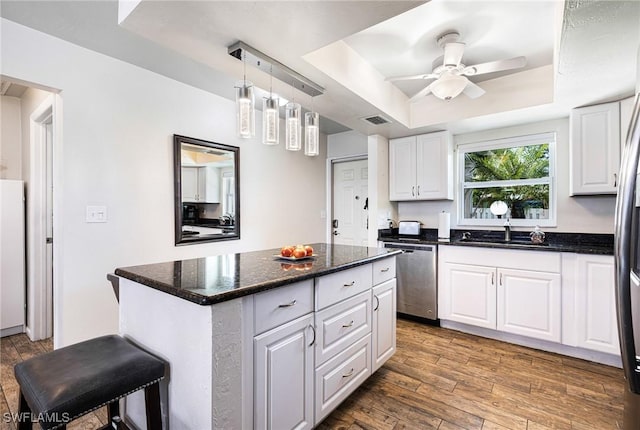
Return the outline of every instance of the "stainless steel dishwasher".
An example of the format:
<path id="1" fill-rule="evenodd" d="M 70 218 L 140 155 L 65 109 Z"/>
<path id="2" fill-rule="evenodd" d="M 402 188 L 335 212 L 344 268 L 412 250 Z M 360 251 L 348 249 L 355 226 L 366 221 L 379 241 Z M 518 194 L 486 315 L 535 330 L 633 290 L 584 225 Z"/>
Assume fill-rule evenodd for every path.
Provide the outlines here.
<path id="1" fill-rule="evenodd" d="M 437 245 L 401 243 L 384 243 L 384 248 L 392 248 L 399 249 L 404 252 L 396 257 L 397 299 L 397 309 L 398 313 L 430 320 L 437 321 L 437 279 L 436 275 Z"/>

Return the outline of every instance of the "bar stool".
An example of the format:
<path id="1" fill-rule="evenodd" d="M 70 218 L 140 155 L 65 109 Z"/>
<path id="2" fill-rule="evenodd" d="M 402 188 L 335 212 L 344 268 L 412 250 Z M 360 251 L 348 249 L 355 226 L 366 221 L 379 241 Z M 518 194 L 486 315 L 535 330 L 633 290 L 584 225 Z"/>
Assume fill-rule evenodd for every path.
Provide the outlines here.
<path id="1" fill-rule="evenodd" d="M 43 430 L 64 429 L 69 422 L 101 407 L 107 405 L 110 422 L 102 429 L 115 428 L 127 428 L 121 421 L 119 415 L 119 399 L 141 389 L 145 390 L 147 428 L 151 430 L 162 429 L 159 389 L 159 381 L 164 377 L 166 363 L 135 346 L 120 336 L 109 335 L 74 344 L 24 361 L 15 365 L 14 371 L 20 390 L 18 430 L 31 429 L 32 421 L 37 421 Z"/>

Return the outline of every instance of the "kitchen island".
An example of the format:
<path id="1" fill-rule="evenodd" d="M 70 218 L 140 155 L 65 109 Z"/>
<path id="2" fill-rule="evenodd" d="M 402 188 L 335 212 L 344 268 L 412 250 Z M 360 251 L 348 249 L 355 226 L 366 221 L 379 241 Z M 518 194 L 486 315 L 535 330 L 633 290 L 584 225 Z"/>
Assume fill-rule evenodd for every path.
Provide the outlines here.
<path id="1" fill-rule="evenodd" d="M 298 261 L 287 261 L 277 257 L 279 249 L 215 256 L 116 269 L 120 279 L 120 334 L 170 363 L 162 395 L 163 413 L 171 429 L 250 429 L 254 428 L 299 429 L 312 428 L 321 421 L 395 352 L 395 255 L 400 251 L 343 245 L 313 244 L 314 257 Z M 140 428 L 144 428 L 143 396 L 134 394 L 127 399 L 126 418 Z"/>

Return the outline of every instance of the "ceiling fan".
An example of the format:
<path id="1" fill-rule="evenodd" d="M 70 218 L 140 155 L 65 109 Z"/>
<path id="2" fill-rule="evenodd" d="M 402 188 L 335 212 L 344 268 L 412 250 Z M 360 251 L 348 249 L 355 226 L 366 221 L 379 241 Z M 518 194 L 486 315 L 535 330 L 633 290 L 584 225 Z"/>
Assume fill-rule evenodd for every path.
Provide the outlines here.
<path id="1" fill-rule="evenodd" d="M 455 31 L 450 31 L 438 37 L 437 44 L 444 50 L 443 63 L 435 65 L 431 73 L 387 78 L 386 81 L 395 81 L 420 79 L 427 80 L 436 79 L 411 98 L 409 102 L 415 102 L 430 93 L 443 100 L 450 100 L 463 93 L 472 99 L 482 96 L 485 92 L 481 87 L 470 81 L 467 77 L 500 71 L 515 69 L 524 67 L 527 59 L 523 56 L 467 66 L 461 62 L 464 51 L 465 44 L 458 41 L 460 34 Z"/>

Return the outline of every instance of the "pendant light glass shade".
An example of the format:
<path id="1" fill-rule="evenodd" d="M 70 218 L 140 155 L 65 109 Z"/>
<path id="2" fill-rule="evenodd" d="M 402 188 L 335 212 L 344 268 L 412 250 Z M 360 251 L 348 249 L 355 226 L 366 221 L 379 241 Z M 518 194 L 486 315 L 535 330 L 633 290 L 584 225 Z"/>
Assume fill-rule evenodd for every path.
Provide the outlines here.
<path id="1" fill-rule="evenodd" d="M 319 155 L 319 114 L 316 112 L 306 112 L 305 115 L 305 155 L 310 156 L 315 156 Z"/>
<path id="2" fill-rule="evenodd" d="M 268 145 L 277 145 L 279 142 L 279 101 L 277 97 L 263 98 L 263 144 Z"/>
<path id="3" fill-rule="evenodd" d="M 249 81 L 243 80 L 236 85 L 236 123 L 237 135 L 242 138 L 251 138 L 255 136 L 255 113 L 254 90 L 253 84 Z"/>
<path id="4" fill-rule="evenodd" d="M 301 104 L 290 102 L 285 105 L 285 123 L 286 127 L 285 134 L 285 147 L 287 150 L 296 151 L 300 150 L 302 146 L 301 125 Z"/>

